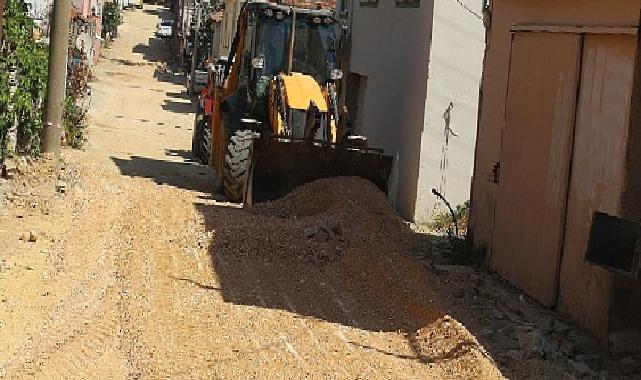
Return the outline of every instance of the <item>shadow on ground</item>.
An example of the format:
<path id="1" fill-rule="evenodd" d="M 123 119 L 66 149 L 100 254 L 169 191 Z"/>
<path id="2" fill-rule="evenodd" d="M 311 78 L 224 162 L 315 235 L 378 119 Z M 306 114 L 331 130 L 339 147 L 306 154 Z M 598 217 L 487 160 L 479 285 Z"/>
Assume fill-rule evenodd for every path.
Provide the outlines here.
<path id="1" fill-rule="evenodd" d="M 172 98 L 190 100 L 191 98 L 191 96 L 186 92 L 188 91 L 182 91 L 180 92 L 166 92 L 166 96 Z"/>
<path id="2" fill-rule="evenodd" d="M 172 112 L 176 113 L 187 114 L 195 112 L 194 105 L 190 102 L 181 101 L 177 101 L 166 99 L 162 105 L 163 110 Z"/>
<path id="3" fill-rule="evenodd" d="M 156 62 L 163 63 L 168 61 L 169 52 L 170 46 L 169 44 L 170 40 L 166 39 L 153 38 L 149 38 L 148 44 L 139 44 L 135 46 L 132 50 L 133 53 L 142 54 L 143 59 L 150 62 Z"/>
<path id="4" fill-rule="evenodd" d="M 577 375 L 572 363 L 594 357 L 587 367 L 605 370 L 608 378 L 628 378 L 619 373 L 618 361 L 610 359 L 598 342 L 556 313 L 541 306 L 496 276 L 479 267 L 458 264 L 461 258 L 453 254 L 447 238 L 423 233 L 413 233 L 409 228 L 397 230 L 384 216 L 378 226 L 365 218 L 358 219 L 366 226 L 354 239 L 368 239 L 369 231 L 376 234 L 377 228 L 390 229 L 401 240 L 411 241 L 410 245 L 390 249 L 386 242 L 366 243 L 359 252 L 348 252 L 336 260 L 321 264 L 296 257 L 301 232 L 317 226 L 327 216 L 323 213 L 293 216 L 265 214 L 263 209 L 246 210 L 202 204 L 197 206 L 204 217 L 207 230 L 214 232 L 209 249 L 212 265 L 219 280 L 220 288 L 216 289 L 228 303 L 288 311 L 297 315 L 370 331 L 403 332 L 414 352 L 410 355 L 383 347 L 374 347 L 361 342 L 350 342 L 353 346 L 408 360 L 430 363 L 453 360 L 475 352 L 489 359 L 508 377 L 524 379 L 557 379 Z M 431 336 L 434 327 L 443 321 L 445 313 L 460 323 L 472 334 L 463 334 L 451 325 Z M 539 355 L 520 340 L 539 339 L 546 342 Z M 436 343 L 450 339 L 450 344 Z"/>
<path id="5" fill-rule="evenodd" d="M 415 332 L 434 323 L 444 316 L 428 285 L 427 271 L 411 258 L 398 253 L 383 255 L 373 251 L 369 254 L 363 251 L 353 253 L 348 249 L 347 253 L 336 261 L 320 264 L 297 258 L 295 251 L 287 242 L 297 238 L 301 231 L 295 228 L 288 228 L 289 222 L 278 217 L 266 216 L 250 210 L 210 205 L 196 204 L 204 217 L 208 231 L 213 231 L 214 236 L 209 247 L 210 257 L 220 284 L 216 291 L 221 293 L 226 302 L 287 311 L 302 316 L 374 332 L 403 332 L 415 354 L 408 355 L 382 347 L 364 346 L 357 342 L 348 342 L 353 346 L 408 360 L 424 363 L 434 363 L 458 358 L 469 353 L 469 347 L 456 345 L 442 352 L 432 355 L 421 347 Z M 304 217 L 312 225 L 318 222 L 318 214 Z"/>
<path id="6" fill-rule="evenodd" d="M 214 174 L 212 169 L 206 166 L 197 164 L 190 156 L 188 152 L 180 150 L 167 150 L 167 156 L 181 157 L 182 161 L 168 159 L 164 160 L 137 156 L 131 156 L 130 159 L 123 159 L 115 157 L 110 158 L 116 165 L 122 174 L 127 176 L 145 178 L 152 180 L 157 184 L 172 186 L 178 188 L 206 193 L 212 193 L 214 190 Z"/>
<path id="7" fill-rule="evenodd" d="M 167 12 L 165 10 L 161 9 L 144 9 L 143 12 L 152 15 L 154 15 L 158 16 L 163 19 L 169 16 Z"/>

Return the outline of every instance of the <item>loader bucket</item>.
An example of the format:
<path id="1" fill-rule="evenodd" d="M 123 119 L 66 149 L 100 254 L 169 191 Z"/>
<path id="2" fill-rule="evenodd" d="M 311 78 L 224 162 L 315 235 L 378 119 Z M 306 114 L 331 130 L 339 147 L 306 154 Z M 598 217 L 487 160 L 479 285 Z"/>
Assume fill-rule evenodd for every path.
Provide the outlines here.
<path id="1" fill-rule="evenodd" d="M 379 151 L 368 149 L 351 149 L 344 146 L 322 142 L 277 138 L 255 140 L 253 151 L 253 167 L 250 173 L 250 184 L 246 196 L 249 205 L 253 202 L 262 202 L 280 198 L 297 187 L 317 179 L 344 176 L 354 176 L 366 179 L 373 183 L 383 192 L 387 192 L 387 184 L 392 164 L 392 157 L 384 155 Z"/>

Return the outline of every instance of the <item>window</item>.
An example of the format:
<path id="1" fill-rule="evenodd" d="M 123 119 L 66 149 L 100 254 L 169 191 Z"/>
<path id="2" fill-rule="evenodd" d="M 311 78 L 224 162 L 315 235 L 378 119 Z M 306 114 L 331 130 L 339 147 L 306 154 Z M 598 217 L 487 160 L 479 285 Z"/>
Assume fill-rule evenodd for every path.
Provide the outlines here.
<path id="1" fill-rule="evenodd" d="M 378 5 L 378 0 L 360 0 L 360 3 L 361 7 L 377 7 Z"/>
<path id="2" fill-rule="evenodd" d="M 396 0 L 396 7 L 413 8 L 419 8 L 420 6 L 420 0 Z"/>

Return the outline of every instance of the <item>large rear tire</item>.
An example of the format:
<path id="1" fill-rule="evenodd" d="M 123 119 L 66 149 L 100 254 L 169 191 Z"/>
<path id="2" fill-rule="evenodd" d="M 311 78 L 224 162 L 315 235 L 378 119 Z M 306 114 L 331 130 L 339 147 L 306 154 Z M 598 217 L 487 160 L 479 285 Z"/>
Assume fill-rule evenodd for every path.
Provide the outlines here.
<path id="1" fill-rule="evenodd" d="M 210 160 L 211 154 L 211 144 L 212 146 L 211 130 L 206 118 L 202 129 L 201 152 L 201 160 L 204 165 L 208 165 Z"/>
<path id="2" fill-rule="evenodd" d="M 244 201 L 245 186 L 247 182 L 247 177 L 250 166 L 250 154 L 253 140 L 256 136 L 256 133 L 250 130 L 233 131 L 229 139 L 225 156 L 224 169 L 224 192 L 231 202 L 240 202 Z"/>
<path id="3" fill-rule="evenodd" d="M 204 114 L 198 112 L 195 118 L 193 134 L 192 139 L 192 153 L 193 157 L 197 160 L 202 160 L 203 153 L 202 149 L 203 145 L 202 141 L 204 136 L 204 128 L 203 128 L 205 119 Z"/>

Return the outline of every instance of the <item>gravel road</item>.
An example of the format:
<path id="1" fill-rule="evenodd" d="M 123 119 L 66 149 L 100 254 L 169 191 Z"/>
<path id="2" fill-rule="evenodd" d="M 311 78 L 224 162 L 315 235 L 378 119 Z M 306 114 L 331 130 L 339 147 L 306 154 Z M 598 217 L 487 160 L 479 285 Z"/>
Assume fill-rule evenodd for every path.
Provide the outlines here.
<path id="1" fill-rule="evenodd" d="M 214 199 L 212 171 L 189 160 L 189 151 L 194 113 L 180 78 L 158 69 L 170 55 L 169 43 L 152 37 L 158 17 L 169 17 L 166 8 L 146 5 L 144 10 L 127 11 L 117 40 L 107 49 L 94 71 L 93 100 L 88 143 L 84 151 L 64 150 L 64 166 L 25 176 L 25 194 L 36 202 L 8 202 L 0 214 L 0 242 L 7 242 L 0 255 L 0 377 L 54 379 L 153 379 L 157 378 L 224 379 L 377 379 L 498 378 L 502 376 L 490 357 L 462 325 L 443 313 L 428 286 L 427 271 L 416 262 L 375 239 L 352 251 L 341 241 L 339 254 L 325 255 L 319 261 L 290 259 L 277 254 L 279 244 L 287 244 L 287 223 L 277 223 L 276 218 L 294 217 L 244 211 Z M 270 221 L 274 223 L 267 231 L 281 237 L 258 242 L 253 231 Z M 234 238 L 253 239 L 253 253 L 270 250 L 266 256 L 244 251 Z M 69 182 L 64 192 L 54 190 L 59 175 Z M 373 223 L 371 229 L 386 227 Z"/>

